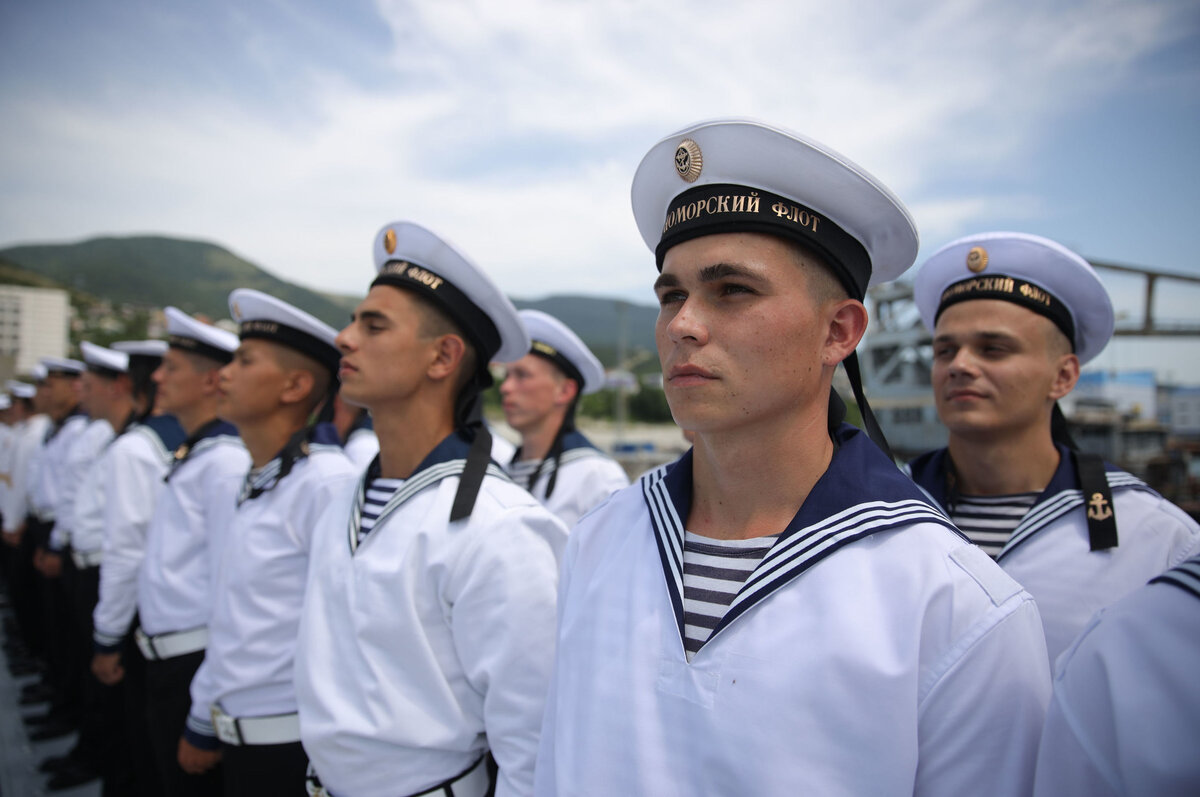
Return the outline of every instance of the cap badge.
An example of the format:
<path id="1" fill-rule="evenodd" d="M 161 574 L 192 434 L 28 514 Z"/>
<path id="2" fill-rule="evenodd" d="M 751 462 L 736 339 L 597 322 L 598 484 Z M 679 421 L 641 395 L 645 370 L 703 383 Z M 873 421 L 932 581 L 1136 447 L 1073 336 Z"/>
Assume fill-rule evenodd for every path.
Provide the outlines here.
<path id="1" fill-rule="evenodd" d="M 386 252 L 390 255 L 395 253 L 397 241 L 394 230 L 388 229 L 384 236 L 384 245 Z"/>
<path id="2" fill-rule="evenodd" d="M 970 249 L 967 255 L 966 264 L 969 270 L 974 273 L 980 273 L 987 267 L 988 261 L 988 254 L 985 248 L 977 246 Z"/>
<path id="3" fill-rule="evenodd" d="M 240 319 L 242 315 L 239 304 L 236 300 L 233 304 L 232 308 L 234 316 Z"/>
<path id="4" fill-rule="evenodd" d="M 702 160 L 700 148 L 693 139 L 685 139 L 680 143 L 675 152 L 674 159 L 675 168 L 680 177 L 688 183 L 695 182 L 700 175 L 702 168 Z"/>

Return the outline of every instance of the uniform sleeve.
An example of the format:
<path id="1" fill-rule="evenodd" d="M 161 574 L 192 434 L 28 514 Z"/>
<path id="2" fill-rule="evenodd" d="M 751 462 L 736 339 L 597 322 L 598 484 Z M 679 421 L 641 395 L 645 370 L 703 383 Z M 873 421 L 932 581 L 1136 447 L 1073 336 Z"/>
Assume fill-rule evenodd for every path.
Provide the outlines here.
<path id="1" fill-rule="evenodd" d="M 219 740 L 213 725 L 211 715 L 211 708 L 215 699 L 215 685 L 210 674 L 209 660 L 205 658 L 195 673 L 190 686 L 191 705 L 182 736 L 195 747 L 205 750 L 216 750 L 219 746 Z"/>
<path id="2" fill-rule="evenodd" d="M 39 445 L 38 440 L 34 434 L 27 432 L 21 436 L 16 448 L 11 467 L 11 484 L 6 494 L 4 505 L 0 509 L 3 513 L 3 529 L 7 532 L 14 532 L 25 520 L 29 510 L 27 493 L 30 485 L 31 465 Z"/>
<path id="3" fill-rule="evenodd" d="M 949 659 L 938 663 L 928 677 L 935 679 L 919 704 L 918 735 L 918 765 L 914 795 L 929 797 L 970 794 L 974 797 L 1028 795 L 1031 791 L 1038 744 L 1051 689 L 1044 633 L 1035 604 L 1027 593 L 1020 591 L 1000 604 L 959 641 Z"/>
<path id="4" fill-rule="evenodd" d="M 545 704 L 536 765 L 534 795 L 551 797 L 557 793 L 556 754 L 557 724 L 558 665 L 557 667 L 557 653 Z M 567 603 L 573 567 L 583 535 L 573 534 L 568 540 L 561 565 L 558 591 L 555 648 L 560 637 L 562 609 Z"/>
<path id="5" fill-rule="evenodd" d="M 558 556 L 567 535 L 562 523 L 540 507 L 521 506 L 492 519 L 487 528 L 478 530 L 474 547 L 465 554 L 452 579 L 450 619 L 456 650 L 471 685 L 483 696 L 484 723 L 488 741 L 499 768 L 496 797 L 531 794 L 544 702 L 553 663 Z"/>
<path id="6" fill-rule="evenodd" d="M 163 488 L 167 464 L 148 451 L 137 454 L 126 451 L 114 465 L 122 476 L 110 482 L 104 513 L 105 533 L 103 548 L 104 553 L 99 580 L 99 599 L 93 613 L 94 642 L 99 652 L 114 652 L 119 649 L 122 639 L 130 628 L 136 611 L 138 571 L 144 557 L 148 526 L 159 494 Z"/>

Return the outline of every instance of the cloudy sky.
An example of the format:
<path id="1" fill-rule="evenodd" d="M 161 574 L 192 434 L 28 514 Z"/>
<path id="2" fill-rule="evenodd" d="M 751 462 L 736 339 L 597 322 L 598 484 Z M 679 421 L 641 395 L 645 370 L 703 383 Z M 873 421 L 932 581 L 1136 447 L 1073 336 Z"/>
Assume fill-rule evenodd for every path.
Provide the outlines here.
<path id="1" fill-rule="evenodd" d="M 1188 0 L 812 2 L 668 2 L 609 0 L 384 0 L 23 2 L 0 0 L 0 244 L 73 241 L 101 234 L 158 233 L 212 241 L 287 279 L 325 290 L 361 294 L 371 278 L 370 244 L 375 231 L 391 219 L 413 218 L 448 236 L 488 269 L 510 295 L 528 299 L 566 291 L 651 302 L 652 259 L 640 241 L 629 208 L 629 181 L 642 155 L 657 140 L 695 120 L 727 115 L 754 116 L 823 141 L 878 176 L 908 205 L 921 232 L 923 257 L 954 237 L 986 229 L 1018 229 L 1052 237 L 1093 259 L 1197 275 L 1200 182 L 1200 3 Z M 1162 317 L 1195 318 L 1200 286 L 1159 291 Z M 1140 316 L 1140 282 L 1110 281 L 1125 318 Z M 1102 359 L 1105 367 L 1129 367 L 1140 358 L 1119 346 Z M 1160 344 L 1176 364 L 1197 346 Z"/>

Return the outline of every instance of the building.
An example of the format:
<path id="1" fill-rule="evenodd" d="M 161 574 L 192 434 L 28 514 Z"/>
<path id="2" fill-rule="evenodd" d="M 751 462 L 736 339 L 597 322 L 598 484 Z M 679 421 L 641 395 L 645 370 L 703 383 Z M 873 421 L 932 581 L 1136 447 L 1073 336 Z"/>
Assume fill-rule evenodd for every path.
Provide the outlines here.
<path id="1" fill-rule="evenodd" d="M 0 378 L 5 379 L 28 374 L 40 358 L 48 356 L 63 357 L 68 353 L 69 345 L 68 331 L 71 311 L 67 292 L 63 290 L 13 285 L 0 285 Z"/>

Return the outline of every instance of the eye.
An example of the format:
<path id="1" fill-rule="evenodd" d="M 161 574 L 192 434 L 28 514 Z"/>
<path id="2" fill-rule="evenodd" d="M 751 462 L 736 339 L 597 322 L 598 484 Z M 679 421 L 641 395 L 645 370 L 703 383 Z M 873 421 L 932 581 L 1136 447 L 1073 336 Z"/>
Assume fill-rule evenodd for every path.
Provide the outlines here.
<path id="1" fill-rule="evenodd" d="M 720 286 L 720 293 L 723 295 L 752 295 L 756 293 L 754 289 L 747 285 L 739 283 L 728 282 L 724 283 Z"/>
<path id="2" fill-rule="evenodd" d="M 681 302 L 686 300 L 687 296 L 686 292 L 680 289 L 665 289 L 658 294 L 658 298 L 660 306 L 664 306 Z"/>

